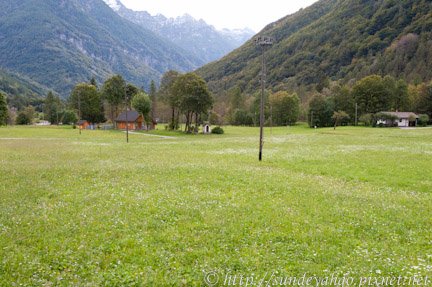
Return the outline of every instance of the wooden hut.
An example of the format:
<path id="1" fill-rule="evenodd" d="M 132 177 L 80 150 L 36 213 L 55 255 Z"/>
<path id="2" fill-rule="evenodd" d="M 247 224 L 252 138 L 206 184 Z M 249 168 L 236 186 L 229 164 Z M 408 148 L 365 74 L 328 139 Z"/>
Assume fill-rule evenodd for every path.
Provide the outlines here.
<path id="1" fill-rule="evenodd" d="M 143 121 L 143 117 L 136 111 L 125 111 L 119 115 L 115 121 L 116 123 L 116 128 L 124 130 L 125 130 L 127 126 L 129 130 L 140 130 L 144 128 Z"/>

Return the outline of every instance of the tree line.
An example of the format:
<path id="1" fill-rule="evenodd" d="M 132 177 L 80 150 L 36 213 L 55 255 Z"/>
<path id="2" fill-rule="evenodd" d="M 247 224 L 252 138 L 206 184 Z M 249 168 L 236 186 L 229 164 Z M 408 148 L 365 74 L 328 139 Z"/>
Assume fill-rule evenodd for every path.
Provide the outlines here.
<path id="1" fill-rule="evenodd" d="M 300 99 L 296 93 L 291 94 L 286 91 L 279 91 L 272 93 L 268 91 L 265 91 L 264 96 L 264 115 L 266 119 L 266 125 L 274 125 L 279 126 L 294 125 L 298 120 L 300 112 Z M 228 90 L 228 99 L 229 105 L 225 119 L 229 124 L 243 126 L 255 126 L 259 124 L 261 92 L 258 92 L 249 97 L 241 91 L 240 85 Z"/>
<path id="2" fill-rule="evenodd" d="M 52 92 L 48 92 L 41 107 L 35 107 L 31 105 L 17 110 L 13 107 L 7 106 L 7 99 L 5 95 L 0 95 L 0 124 L 11 124 L 26 125 L 34 122 L 43 120 L 55 125 L 60 124 L 64 124 L 69 125 L 76 124 L 78 120 L 85 120 L 94 124 L 108 121 L 113 123 L 118 114 L 127 105 L 133 107 L 143 115 L 148 124 L 152 120 L 148 115 L 151 109 L 151 98 L 144 91 L 131 84 L 127 83 L 121 75 L 115 75 L 105 81 L 100 88 L 93 77 L 89 82 L 78 83 L 73 89 L 68 99 L 63 100 Z M 150 96 L 154 90 L 155 83 L 151 82 Z"/>
<path id="3" fill-rule="evenodd" d="M 409 84 L 403 79 L 397 79 L 391 76 L 369 75 L 357 81 L 350 81 L 345 84 L 338 81 L 323 80 L 321 84 L 316 86 L 313 91 L 302 92 L 302 99 L 296 94 L 283 90 L 265 90 L 265 117 L 267 126 L 271 125 L 280 126 L 293 125 L 298 121 L 305 121 L 312 127 L 334 127 L 340 125 L 354 125 L 361 124 L 369 126 L 375 125 L 378 119 L 397 120 L 388 115 L 381 112 L 412 112 L 419 115 L 419 125 L 427 125 L 432 118 L 432 83 Z M 241 83 L 226 92 L 215 105 L 212 115 L 216 112 L 215 118 L 222 122 L 234 125 L 247 126 L 256 126 L 259 122 L 259 114 L 260 92 L 251 95 L 242 89 L 243 85 Z"/>
<path id="4" fill-rule="evenodd" d="M 399 79 L 389 76 L 369 75 L 351 85 L 342 85 L 336 82 L 330 83 L 320 92 L 315 93 L 311 98 L 308 104 L 307 115 L 308 122 L 311 127 L 328 127 L 341 124 L 352 125 L 360 123 L 368 126 L 376 123 L 377 117 L 382 116 L 381 112 L 399 111 L 400 112 L 413 112 L 420 115 L 420 120 L 423 124 L 427 124 L 432 116 L 432 82 L 428 84 L 424 83 L 416 85 L 408 85 L 405 80 Z"/>
<path id="5" fill-rule="evenodd" d="M 80 83 L 75 86 L 67 100 L 63 101 L 51 92 L 46 96 L 42 110 L 29 106 L 20 110 L 14 119 L 17 124 L 29 124 L 33 118 L 44 119 L 54 124 L 61 122 L 65 124 L 74 123 L 80 118 L 92 123 L 113 122 L 120 112 L 128 105 L 142 114 L 148 125 L 160 121 L 168 123 L 167 128 L 176 131 L 184 123 L 184 132 L 197 132 L 199 125 L 206 122 L 216 125 L 229 124 L 247 126 L 257 126 L 259 121 L 260 92 L 250 95 L 245 93 L 240 84 L 230 89 L 215 102 L 205 81 L 194 73 L 182 74 L 176 71 L 168 71 L 162 77 L 159 90 L 152 81 L 149 93 L 125 81 L 119 74 L 109 78 L 99 88 L 94 79 L 86 83 Z M 408 84 L 405 80 L 387 76 L 371 75 L 359 80 L 346 83 L 324 81 L 302 101 L 297 94 L 282 90 L 265 92 L 265 110 L 266 125 L 283 126 L 295 124 L 298 120 L 305 121 L 312 127 L 326 127 L 357 124 L 374 125 L 379 117 L 388 117 L 380 112 L 388 111 L 413 112 L 420 115 L 419 122 L 423 125 L 430 123 L 432 116 L 432 83 Z M 11 117 L 11 112 L 6 103 L 4 94 L 0 99 L 0 123 L 5 124 Z"/>
<path id="6" fill-rule="evenodd" d="M 0 124 L 29 124 L 35 120 L 45 120 L 53 124 L 74 124 L 79 120 L 86 120 L 91 123 L 100 123 L 105 122 L 114 123 L 118 115 L 128 107 L 136 110 L 142 115 L 148 126 L 155 124 L 159 120 L 160 114 L 158 110 L 158 105 L 169 107 L 172 113 L 169 124 L 169 129 L 179 129 L 181 121 L 185 123 L 185 132 L 198 132 L 198 126 L 208 119 L 210 110 L 213 104 L 213 98 L 204 80 L 194 73 L 182 74 L 176 71 L 167 71 L 163 77 L 159 91 L 153 80 L 150 85 L 150 89 L 148 93 L 132 84 L 126 82 L 121 75 L 116 75 L 109 78 L 99 88 L 94 78 L 88 82 L 78 83 L 73 89 L 68 99 L 64 100 L 50 91 L 45 98 L 41 109 L 36 109 L 32 106 L 25 107 L 18 111 L 8 106 L 6 96 L 2 95 L 0 99 Z"/>

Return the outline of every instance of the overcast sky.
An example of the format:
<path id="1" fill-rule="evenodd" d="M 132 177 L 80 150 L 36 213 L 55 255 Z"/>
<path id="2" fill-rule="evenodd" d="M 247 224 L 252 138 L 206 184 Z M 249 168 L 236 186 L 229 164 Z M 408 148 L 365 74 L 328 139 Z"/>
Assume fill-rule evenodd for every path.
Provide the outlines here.
<path id="1" fill-rule="evenodd" d="M 214 26 L 218 29 L 227 28 L 231 29 L 248 27 L 257 32 L 262 29 L 266 25 L 312 4 L 318 0 L 267 0 L 263 1 L 245 0 L 215 0 L 211 1 L 207 0 L 120 0 L 128 8 L 138 11 L 147 11 L 153 15 L 160 13 L 168 17 L 173 17 L 180 16 L 187 13 L 198 19 L 202 19 Z"/>

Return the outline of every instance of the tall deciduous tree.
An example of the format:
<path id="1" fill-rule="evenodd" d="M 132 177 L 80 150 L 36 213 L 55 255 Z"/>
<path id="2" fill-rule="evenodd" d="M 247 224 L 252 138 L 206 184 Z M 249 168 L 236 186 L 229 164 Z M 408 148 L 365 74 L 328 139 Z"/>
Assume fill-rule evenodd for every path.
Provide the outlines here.
<path id="1" fill-rule="evenodd" d="M 124 102 L 126 90 L 126 83 L 124 79 L 120 75 L 116 75 L 106 80 L 103 86 L 102 90 L 103 98 L 106 100 L 110 107 L 110 120 L 113 122 L 119 111 L 119 106 Z"/>
<path id="2" fill-rule="evenodd" d="M 431 119 L 432 117 L 432 82 L 427 85 L 425 84 L 420 86 L 419 90 L 419 94 L 418 105 L 416 109 L 419 113 L 423 114 L 427 114 Z"/>
<path id="3" fill-rule="evenodd" d="M 250 114 L 247 110 L 246 112 L 245 98 L 239 85 L 229 89 L 227 94 L 229 102 L 229 111 L 228 111 L 230 123 L 236 125 L 251 125 L 249 119 L 251 118 Z"/>
<path id="4" fill-rule="evenodd" d="M 359 108 L 360 114 L 372 113 L 376 113 L 382 111 L 386 111 L 390 110 L 391 106 L 391 97 L 392 99 L 391 91 L 386 84 L 382 77 L 377 75 L 373 75 L 364 78 L 356 83 L 354 87 L 352 92 L 354 98 L 358 104 Z"/>
<path id="5" fill-rule="evenodd" d="M 26 115 L 29 120 L 30 123 L 32 123 L 34 118 L 35 118 L 35 114 L 36 112 L 34 107 L 30 105 L 26 107 L 23 111 L 25 115 Z"/>
<path id="6" fill-rule="evenodd" d="M 6 97 L 3 93 L 0 93 L 0 126 L 8 124 L 7 123 L 8 115 L 8 111 Z"/>
<path id="7" fill-rule="evenodd" d="M 19 112 L 17 117 L 16 120 L 16 124 L 19 125 L 27 125 L 31 124 L 31 120 L 25 112 L 26 111 L 22 111 L 20 112 Z"/>
<path id="8" fill-rule="evenodd" d="M 408 86 L 405 80 L 401 79 L 396 82 L 394 94 L 393 105 L 393 109 L 395 110 L 404 111 L 408 111 L 410 107 L 408 90 Z"/>
<path id="9" fill-rule="evenodd" d="M 169 125 L 170 129 L 177 130 L 179 126 L 180 104 L 180 99 L 176 93 L 174 89 L 174 85 L 177 79 L 180 75 L 180 73 L 172 70 L 165 73 L 162 78 L 159 93 L 163 101 L 169 105 L 172 111 L 171 121 Z"/>
<path id="10" fill-rule="evenodd" d="M 350 116 L 344 111 L 340 111 L 340 110 L 338 111 L 333 113 L 332 119 L 334 120 L 334 129 L 344 121 L 348 121 L 350 118 Z"/>
<path id="11" fill-rule="evenodd" d="M 330 97 L 326 98 L 320 94 L 316 94 L 311 100 L 309 104 L 309 108 L 308 115 L 309 120 L 308 121 L 311 127 L 328 127 L 332 126 L 333 122 L 332 118 L 334 111 L 334 99 Z"/>
<path id="12" fill-rule="evenodd" d="M 269 100 L 271 108 L 272 118 L 274 124 L 281 126 L 288 125 L 292 125 L 296 123 L 298 119 L 300 108 L 300 100 L 296 94 L 291 95 L 284 91 L 280 91 L 270 95 Z"/>
<path id="13" fill-rule="evenodd" d="M 335 111 L 340 111 L 338 110 L 344 111 L 349 114 L 352 119 L 355 119 L 355 107 L 356 105 L 355 100 L 352 94 L 347 86 L 342 86 L 336 85 L 338 86 L 333 87 L 331 91 L 334 97 L 335 107 Z"/>
<path id="14" fill-rule="evenodd" d="M 208 89 L 206 82 L 201 77 L 194 73 L 188 73 L 178 77 L 174 85 L 174 90 L 176 94 L 180 100 L 180 109 L 184 114 L 186 118 L 186 124 L 185 131 L 192 132 L 191 125 L 195 116 L 195 125 L 197 130 L 200 119 L 200 115 L 207 112 L 212 107 L 213 103 L 213 99 Z"/>
<path id="15" fill-rule="evenodd" d="M 151 109 L 151 102 L 150 98 L 147 94 L 142 91 L 140 91 L 132 98 L 132 102 L 131 103 L 133 108 L 141 114 L 146 122 L 147 122 L 147 127 L 149 122 L 151 122 L 151 118 L 149 117 L 149 113 Z"/>
<path id="16" fill-rule="evenodd" d="M 67 110 L 63 111 L 62 119 L 62 123 L 66 125 L 74 124 L 78 121 L 78 117 L 75 111 L 71 110 Z"/>
<path id="17" fill-rule="evenodd" d="M 383 82 L 385 86 L 388 91 L 389 101 L 390 106 L 389 110 L 398 111 L 408 111 L 409 107 L 409 103 L 408 86 L 406 82 L 402 79 L 398 80 L 388 75 L 383 78 Z"/>
<path id="18" fill-rule="evenodd" d="M 80 119 L 83 119 L 93 123 L 96 123 L 104 121 L 104 119 L 100 95 L 95 86 L 90 84 L 84 83 L 76 85 L 72 92 L 69 100 L 71 108 L 76 110 Z"/>
<path id="19" fill-rule="evenodd" d="M 241 110 L 245 109 L 245 99 L 241 89 L 240 86 L 237 85 L 229 90 L 228 93 L 229 100 L 230 104 L 230 108 L 232 112 L 233 111 L 240 109 Z"/>

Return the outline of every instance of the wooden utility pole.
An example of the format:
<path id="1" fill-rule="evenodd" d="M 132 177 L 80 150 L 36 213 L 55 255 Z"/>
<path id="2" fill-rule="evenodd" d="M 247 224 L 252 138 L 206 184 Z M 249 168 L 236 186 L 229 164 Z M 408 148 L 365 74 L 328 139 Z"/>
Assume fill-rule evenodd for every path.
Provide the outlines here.
<path id="1" fill-rule="evenodd" d="M 359 125 L 358 124 L 358 105 L 359 104 L 355 103 L 355 126 Z"/>
<path id="2" fill-rule="evenodd" d="M 128 104 L 129 100 L 128 102 L 127 87 L 125 82 L 125 97 L 126 111 L 125 115 L 126 125 L 126 142 L 129 143 L 129 130 L 128 125 L 129 127 L 128 118 Z"/>
<path id="3" fill-rule="evenodd" d="M 271 46 L 273 43 L 273 39 L 269 37 L 263 36 L 258 36 L 255 40 L 256 45 L 260 46 L 261 48 L 262 59 L 261 60 L 262 64 L 261 77 L 261 87 L 260 110 L 260 134 L 259 157 L 259 161 L 262 161 L 262 153 L 264 141 L 263 139 L 264 133 L 264 99 L 265 87 L 266 77 L 265 54 L 265 49 L 267 46 Z"/>

